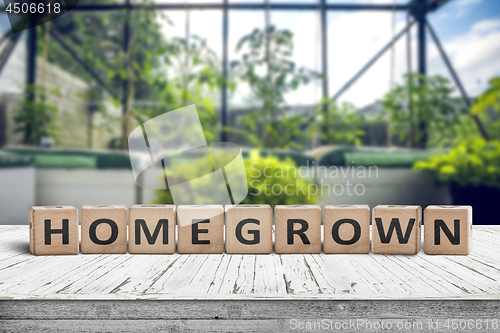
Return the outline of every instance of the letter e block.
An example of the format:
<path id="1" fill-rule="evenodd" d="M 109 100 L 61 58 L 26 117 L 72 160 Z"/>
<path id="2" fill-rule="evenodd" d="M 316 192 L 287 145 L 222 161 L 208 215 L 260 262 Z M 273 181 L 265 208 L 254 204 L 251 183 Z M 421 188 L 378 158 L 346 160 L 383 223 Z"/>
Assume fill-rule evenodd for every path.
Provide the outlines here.
<path id="1" fill-rule="evenodd" d="M 324 253 L 361 253 L 365 254 L 370 252 L 370 209 L 368 205 L 326 205 L 324 208 Z"/>
<path id="2" fill-rule="evenodd" d="M 79 253 L 79 229 L 78 210 L 72 206 L 32 206 L 29 210 L 29 223 L 30 251 L 35 255 L 75 255 Z"/>
<path id="3" fill-rule="evenodd" d="M 82 205 L 81 210 L 81 252 L 89 254 L 113 253 L 118 254 L 123 253 L 127 253 L 127 208 L 123 205 Z"/>
<path id="4" fill-rule="evenodd" d="M 472 206 L 428 206 L 424 211 L 424 253 L 429 254 L 467 255 L 471 252 L 472 246 Z"/>
<path id="5" fill-rule="evenodd" d="M 421 248 L 421 231 L 422 211 L 420 206 L 386 205 L 379 205 L 373 208 L 372 221 L 372 252 L 376 254 L 417 254 Z"/>
<path id="6" fill-rule="evenodd" d="M 318 205 L 277 205 L 275 208 L 275 252 L 282 254 L 295 253 L 299 254 L 316 253 L 321 253 L 321 207 Z"/>
<path id="7" fill-rule="evenodd" d="M 224 252 L 224 210 L 222 205 L 180 205 L 177 207 L 178 227 L 178 242 L 177 247 L 178 253 L 185 254 L 219 254 Z"/>
<path id="8" fill-rule="evenodd" d="M 268 205 L 225 205 L 226 226 L 225 230 L 226 234 L 226 253 L 231 254 L 270 254 L 272 251 L 272 208 Z"/>
<path id="9" fill-rule="evenodd" d="M 128 249 L 129 253 L 158 254 L 173 254 L 175 251 L 175 229 L 176 205 L 132 205 L 129 209 L 129 228 Z"/>

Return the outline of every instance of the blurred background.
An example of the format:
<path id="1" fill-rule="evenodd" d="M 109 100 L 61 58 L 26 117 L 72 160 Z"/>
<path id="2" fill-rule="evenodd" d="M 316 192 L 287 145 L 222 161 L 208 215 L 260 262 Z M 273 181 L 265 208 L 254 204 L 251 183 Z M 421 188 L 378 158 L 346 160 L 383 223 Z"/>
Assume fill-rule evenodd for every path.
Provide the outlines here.
<path id="1" fill-rule="evenodd" d="M 70 12 L 35 28 L 13 33 L 4 7 L 0 15 L 0 224 L 27 224 L 29 205 L 171 203 L 170 191 L 137 188 L 131 171 L 127 138 L 132 129 L 161 114 L 195 103 L 207 142 L 233 142 L 243 147 L 249 190 L 245 203 L 294 204 L 422 204 L 472 204 L 475 224 L 500 224 L 493 212 L 500 199 L 500 1 L 492 0 L 167 0 L 82 0 Z"/>

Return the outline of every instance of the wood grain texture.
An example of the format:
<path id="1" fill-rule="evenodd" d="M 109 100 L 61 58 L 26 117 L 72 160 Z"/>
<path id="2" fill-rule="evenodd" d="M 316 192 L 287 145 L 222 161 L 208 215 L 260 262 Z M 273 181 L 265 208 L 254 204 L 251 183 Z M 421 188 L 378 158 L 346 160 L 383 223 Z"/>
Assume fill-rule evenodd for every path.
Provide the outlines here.
<path id="1" fill-rule="evenodd" d="M 128 252 L 132 254 L 173 254 L 176 248 L 175 237 L 176 209 L 176 205 L 141 205 L 132 205 L 129 209 L 129 224 Z M 139 229 L 139 244 L 136 244 L 136 230 Z M 148 235 L 154 243 L 150 244 L 147 237 Z M 164 237 L 165 231 L 167 234 L 166 240 Z M 159 224 L 161 229 L 157 229 Z M 143 228 L 146 227 L 147 231 Z"/>
<path id="2" fill-rule="evenodd" d="M 422 217 L 422 210 L 420 206 L 402 205 L 379 205 L 373 208 L 372 215 L 372 252 L 376 254 L 416 254 L 421 251 Z M 384 243 L 383 237 L 386 238 Z"/>
<path id="3" fill-rule="evenodd" d="M 123 205 L 82 205 L 81 210 L 81 253 L 92 254 L 117 253 L 115 254 L 127 253 L 127 245 L 128 241 L 127 230 L 127 207 Z"/>
<path id="4" fill-rule="evenodd" d="M 281 254 L 321 253 L 321 207 L 317 205 L 275 205 L 275 252 Z"/>
<path id="5" fill-rule="evenodd" d="M 226 253 L 231 254 L 269 254 L 273 251 L 272 244 L 272 208 L 268 205 L 225 205 L 225 212 L 226 225 L 225 230 L 225 245 Z M 238 237 L 242 238 L 246 243 L 241 242 Z M 258 243 L 256 243 L 256 237 L 258 237 Z M 238 228 L 239 224 L 243 226 Z"/>
<path id="6" fill-rule="evenodd" d="M 79 253 L 79 227 L 78 210 L 72 206 L 34 206 L 29 208 L 29 223 L 30 251 L 35 255 L 67 255 L 71 254 L 75 255 Z M 46 232 L 51 232 L 50 244 L 46 244 L 45 240 L 46 236 Z M 51 228 L 46 230 L 46 220 L 48 224 L 47 227 Z"/>
<path id="7" fill-rule="evenodd" d="M 219 254 L 224 252 L 224 210 L 222 205 L 179 205 L 177 208 L 178 222 L 178 232 L 177 249 L 179 253 L 186 254 L 207 254 L 212 253 Z M 193 236 L 194 232 L 198 236 Z"/>
<path id="8" fill-rule="evenodd" d="M 429 256 L 421 252 L 415 255 L 343 254 L 270 254 L 266 255 L 212 254 L 161 255 L 111 254 L 83 254 L 67 256 L 33 256 L 29 251 L 28 226 L 0 226 L 0 299 L 29 300 L 180 300 L 286 300 L 315 301 L 328 300 L 443 300 L 464 299 L 468 300 L 491 299 L 500 300 L 500 257 L 497 252 L 500 239 L 500 227 L 486 226 L 474 226 L 474 247 L 468 256 L 445 255 Z M 109 311 L 123 311 L 119 305 L 113 305 Z M 105 311 L 106 306 L 97 311 Z"/>
<path id="9" fill-rule="evenodd" d="M 370 209 L 368 205 L 325 205 L 323 212 L 324 216 L 324 228 L 325 232 L 324 243 L 324 253 L 370 253 Z M 343 242 L 339 242 L 334 239 L 334 234 Z M 335 230 L 333 228 L 335 224 Z"/>
<path id="10" fill-rule="evenodd" d="M 424 211 L 424 252 L 427 254 L 448 254 L 467 255 L 471 252 L 472 246 L 472 206 L 428 206 Z M 450 234 L 447 237 L 443 228 Z"/>

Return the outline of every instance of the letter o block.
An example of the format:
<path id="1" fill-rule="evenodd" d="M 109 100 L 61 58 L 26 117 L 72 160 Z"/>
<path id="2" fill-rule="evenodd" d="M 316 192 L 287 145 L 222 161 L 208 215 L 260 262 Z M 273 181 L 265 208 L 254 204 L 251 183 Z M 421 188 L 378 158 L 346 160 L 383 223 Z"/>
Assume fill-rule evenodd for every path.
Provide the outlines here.
<path id="1" fill-rule="evenodd" d="M 178 253 L 185 254 L 220 254 L 224 252 L 224 210 L 222 205 L 180 205 L 177 207 L 178 227 L 178 242 L 177 247 Z"/>
<path id="2" fill-rule="evenodd" d="M 405 254 L 414 255 L 421 251 L 421 240 L 422 210 L 420 206 L 412 205 L 405 206 L 403 205 L 379 205 L 373 208 L 372 219 L 372 252 L 375 254 Z"/>
<path id="3" fill-rule="evenodd" d="M 272 208 L 268 205 L 225 205 L 226 226 L 225 230 L 226 234 L 226 253 L 231 254 L 270 254 L 272 251 Z"/>
<path id="4" fill-rule="evenodd" d="M 132 254 L 173 254 L 175 251 L 175 239 L 176 209 L 175 205 L 138 205 L 132 205 L 129 209 L 129 228 L 128 251 Z"/>
<path id="5" fill-rule="evenodd" d="M 75 255 L 79 253 L 79 231 L 78 210 L 72 206 L 34 206 L 29 209 L 30 252 L 35 255 Z"/>
<path id="6" fill-rule="evenodd" d="M 81 252 L 88 254 L 103 254 L 114 253 L 116 254 L 127 253 L 127 208 L 123 205 L 83 205 L 81 208 Z"/>
<path id="7" fill-rule="evenodd" d="M 370 209 L 368 205 L 326 205 L 324 208 L 324 253 L 352 253 L 365 254 L 370 252 Z"/>
<path id="8" fill-rule="evenodd" d="M 466 255 L 470 254 L 472 247 L 472 206 L 428 206 L 424 211 L 424 252 L 428 254 L 453 255 Z"/>
<path id="9" fill-rule="evenodd" d="M 275 252 L 281 254 L 289 254 L 294 253 L 298 254 L 321 253 L 321 207 L 318 205 L 277 205 L 275 208 Z"/>

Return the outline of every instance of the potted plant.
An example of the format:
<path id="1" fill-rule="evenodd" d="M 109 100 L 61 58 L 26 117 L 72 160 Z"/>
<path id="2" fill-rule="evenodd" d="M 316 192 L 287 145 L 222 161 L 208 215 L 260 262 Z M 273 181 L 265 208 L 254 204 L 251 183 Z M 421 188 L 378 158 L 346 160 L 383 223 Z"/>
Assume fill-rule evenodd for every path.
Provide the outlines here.
<path id="1" fill-rule="evenodd" d="M 472 205 L 475 223 L 482 224 L 498 224 L 493 218 L 500 196 L 500 118 L 498 113 L 500 109 L 500 77 L 490 80 L 490 88 L 484 93 L 479 96 L 476 102 L 471 108 L 471 115 L 478 117 L 482 116 L 486 123 L 487 132 L 495 136 L 486 139 L 477 135 L 469 135 L 447 153 L 439 153 L 430 157 L 426 160 L 418 162 L 414 165 L 414 169 L 432 173 L 438 182 L 449 184 L 454 205 Z"/>

